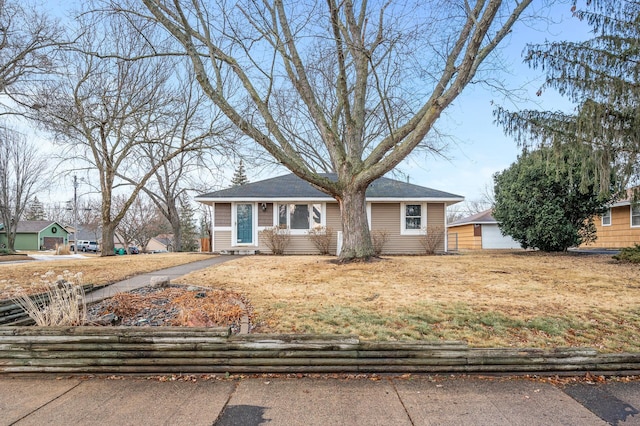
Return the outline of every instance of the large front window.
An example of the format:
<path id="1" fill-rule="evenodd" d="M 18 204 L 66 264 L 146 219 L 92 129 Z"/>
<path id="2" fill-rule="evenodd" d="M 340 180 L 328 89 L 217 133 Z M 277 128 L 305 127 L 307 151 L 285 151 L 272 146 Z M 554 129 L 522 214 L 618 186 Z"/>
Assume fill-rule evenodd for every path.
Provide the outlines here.
<path id="1" fill-rule="evenodd" d="M 287 228 L 291 230 L 308 230 L 322 227 L 322 204 L 280 204 L 278 207 L 278 226 L 281 228 Z"/>

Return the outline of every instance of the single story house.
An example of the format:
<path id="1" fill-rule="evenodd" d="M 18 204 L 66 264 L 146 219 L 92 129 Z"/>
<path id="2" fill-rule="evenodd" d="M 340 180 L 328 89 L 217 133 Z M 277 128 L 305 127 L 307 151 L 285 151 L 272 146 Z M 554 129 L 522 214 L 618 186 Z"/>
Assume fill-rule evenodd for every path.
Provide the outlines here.
<path id="1" fill-rule="evenodd" d="M 596 217 L 594 221 L 596 229 L 597 240 L 592 243 L 582 245 L 582 247 L 589 248 L 621 248 L 633 246 L 635 244 L 640 244 L 640 203 L 634 203 L 630 194 L 629 198 L 613 203 L 601 217 Z"/>
<path id="2" fill-rule="evenodd" d="M 260 230 L 276 227 L 289 229 L 290 241 L 284 252 L 288 254 L 314 254 L 319 252 L 307 234 L 313 229 L 331 228 L 335 234 L 330 245 L 330 252 L 337 254 L 341 245 L 342 224 L 338 202 L 334 199 L 293 174 L 290 174 L 200 195 L 195 200 L 210 206 L 212 217 L 212 252 L 271 252 L 260 237 Z M 443 234 L 436 251 L 447 251 L 446 230 L 446 207 L 464 200 L 462 196 L 383 177 L 374 181 L 366 191 L 367 217 L 372 233 L 384 232 L 387 238 L 382 254 L 413 254 L 424 253 L 423 241 L 426 230 Z M 329 178 L 336 176 L 329 174 Z"/>
<path id="3" fill-rule="evenodd" d="M 161 234 L 157 236 L 150 239 L 144 251 L 150 253 L 164 252 L 168 252 L 173 251 L 173 234 Z"/>
<path id="4" fill-rule="evenodd" d="M 71 226 L 66 226 L 66 229 L 69 233 L 68 240 L 69 246 L 75 245 L 76 237 L 77 233 L 77 240 L 82 241 L 95 241 L 99 243 L 101 242 L 101 231 L 94 226 L 89 227 L 89 226 L 86 227 L 80 224 L 76 233 L 75 229 Z"/>
<path id="5" fill-rule="evenodd" d="M 457 238 L 458 248 L 462 250 L 493 249 L 517 249 L 522 246 L 510 236 L 502 235 L 498 225 L 498 221 L 493 218 L 492 213 L 492 208 L 484 211 L 448 224 L 449 240 Z"/>
<path id="6" fill-rule="evenodd" d="M 16 250 L 30 251 L 47 250 L 54 250 L 57 245 L 67 245 L 69 233 L 63 226 L 54 221 L 20 221 L 17 226 L 15 246 Z M 2 224 L 0 224 L 0 247 L 7 247 L 8 243 L 7 239 L 6 230 Z"/>

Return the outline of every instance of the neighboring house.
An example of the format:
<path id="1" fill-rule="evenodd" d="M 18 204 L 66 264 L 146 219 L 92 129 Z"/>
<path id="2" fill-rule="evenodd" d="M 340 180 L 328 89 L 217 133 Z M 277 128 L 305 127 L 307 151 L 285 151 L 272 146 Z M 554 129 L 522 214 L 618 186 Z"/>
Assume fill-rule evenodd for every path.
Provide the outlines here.
<path id="1" fill-rule="evenodd" d="M 52 250 L 56 248 L 56 245 L 64 245 L 68 244 L 68 231 L 62 226 L 54 221 L 20 221 L 17 226 L 15 249 L 25 251 Z M 7 235 L 3 225 L 0 223 L 0 247 L 7 247 Z"/>
<path id="2" fill-rule="evenodd" d="M 99 244 L 101 241 L 101 231 L 87 228 L 87 229 L 80 225 L 77 232 L 78 240 L 81 241 L 85 240 L 88 241 L 97 241 Z M 76 234 L 75 229 L 71 226 L 66 226 L 66 230 L 69 232 L 68 241 L 70 246 L 75 245 L 76 238 Z"/>
<path id="3" fill-rule="evenodd" d="M 337 252 L 341 242 L 341 220 L 338 202 L 334 199 L 293 174 L 282 176 L 201 195 L 195 200 L 211 206 L 213 219 L 212 240 L 212 252 L 270 252 L 260 237 L 260 231 L 272 227 L 288 228 L 292 238 L 285 251 L 286 254 L 313 254 L 319 252 L 308 237 L 308 231 L 313 228 L 329 227 L 336 232 L 331 245 L 332 254 Z M 383 254 L 411 254 L 424 253 L 422 242 L 426 229 L 443 234 L 437 251 L 447 251 L 446 232 L 446 207 L 462 201 L 464 197 L 383 177 L 373 182 L 367 190 L 367 218 L 372 232 L 385 231 L 388 238 L 383 248 Z M 326 175 L 330 178 L 336 175 Z"/>
<path id="4" fill-rule="evenodd" d="M 462 250 L 491 249 L 516 249 L 521 248 L 520 244 L 509 236 L 502 235 L 497 222 L 492 215 L 492 209 L 487 210 L 453 222 L 448 225 L 449 238 L 451 242 L 457 237 L 458 248 Z"/>
<path id="5" fill-rule="evenodd" d="M 173 251 L 173 234 L 162 234 L 150 239 L 144 251 L 148 253 L 153 253 Z"/>
<path id="6" fill-rule="evenodd" d="M 633 246 L 635 244 L 640 244 L 640 203 L 633 203 L 631 196 L 628 199 L 613 203 L 603 216 L 595 218 L 594 222 L 596 229 L 597 240 L 593 243 L 581 245 L 582 247 L 593 248 L 621 248 Z"/>

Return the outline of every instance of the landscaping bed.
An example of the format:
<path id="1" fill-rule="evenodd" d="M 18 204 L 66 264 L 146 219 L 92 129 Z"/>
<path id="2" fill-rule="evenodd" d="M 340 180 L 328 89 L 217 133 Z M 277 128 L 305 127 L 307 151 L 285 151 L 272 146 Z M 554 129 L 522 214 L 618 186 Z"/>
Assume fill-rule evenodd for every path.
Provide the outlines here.
<path id="1" fill-rule="evenodd" d="M 145 287 L 130 291 L 117 294 L 100 302 L 92 304 L 87 307 L 88 324 L 107 326 L 127 326 L 158 327 L 165 326 L 188 327 L 229 327 L 232 333 L 236 334 L 240 332 L 243 317 L 251 318 L 251 304 L 238 293 L 192 286 L 170 286 L 165 288 Z"/>

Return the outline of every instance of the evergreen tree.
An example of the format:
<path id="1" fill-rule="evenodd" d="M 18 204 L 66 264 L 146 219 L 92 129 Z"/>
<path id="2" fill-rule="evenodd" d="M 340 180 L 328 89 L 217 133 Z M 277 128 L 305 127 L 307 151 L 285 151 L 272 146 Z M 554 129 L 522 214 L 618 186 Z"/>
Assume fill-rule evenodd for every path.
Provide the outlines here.
<path id="1" fill-rule="evenodd" d="M 566 155 L 561 161 L 556 161 L 556 153 L 550 148 L 544 148 L 531 152 L 524 152 L 509 168 L 494 176 L 495 203 L 492 216 L 498 221 L 503 234 L 509 235 L 524 248 L 534 248 L 546 251 L 565 251 L 567 248 L 594 241 L 596 237 L 593 217 L 604 212 L 604 206 L 611 200 L 603 197 L 593 183 L 585 185 L 580 177 L 591 172 L 593 168 L 589 161 L 574 161 L 570 155 Z"/>
<path id="2" fill-rule="evenodd" d="M 243 160 L 241 159 L 237 168 L 235 171 L 231 181 L 231 187 L 235 187 L 247 184 L 249 181 L 246 175 L 245 168 L 243 162 Z"/>
<path id="3" fill-rule="evenodd" d="M 177 249 L 180 251 L 197 251 L 199 248 L 199 233 L 197 229 L 194 208 L 186 201 L 181 202 L 180 211 L 181 233 L 182 237 L 181 242 L 181 247 Z"/>
<path id="4" fill-rule="evenodd" d="M 44 206 L 42 202 L 35 196 L 33 200 L 29 205 L 25 217 L 26 220 L 45 220 L 46 216 Z"/>
<path id="5" fill-rule="evenodd" d="M 640 174 L 638 159 L 640 151 L 640 26 L 640 2 L 633 0 L 587 0 L 585 10 L 577 10 L 575 3 L 572 9 L 576 18 L 586 21 L 593 29 L 594 37 L 588 41 L 574 42 L 568 41 L 529 46 L 524 59 L 531 67 L 545 70 L 547 77 L 543 88 L 554 88 L 577 105 L 574 113 L 528 110 L 515 113 L 500 109 L 496 111 L 497 121 L 505 127 L 506 132 L 524 144 L 531 138 L 562 151 L 559 158 L 569 153 L 576 159 L 591 155 L 596 166 L 596 173 L 587 174 L 583 168 L 583 183 L 594 183 L 603 191 L 610 190 L 609 180 L 612 168 L 616 168 L 620 186 L 625 187 L 631 181 L 637 181 Z"/>

